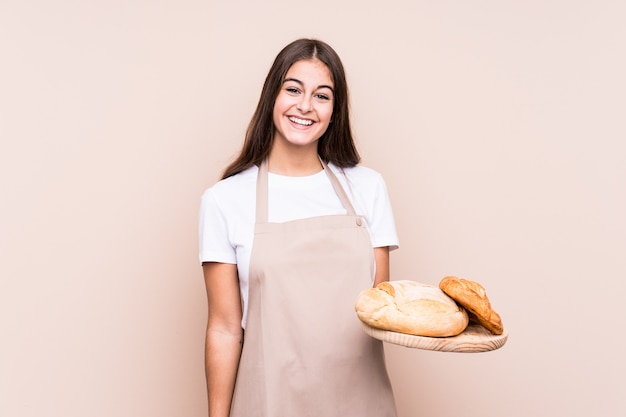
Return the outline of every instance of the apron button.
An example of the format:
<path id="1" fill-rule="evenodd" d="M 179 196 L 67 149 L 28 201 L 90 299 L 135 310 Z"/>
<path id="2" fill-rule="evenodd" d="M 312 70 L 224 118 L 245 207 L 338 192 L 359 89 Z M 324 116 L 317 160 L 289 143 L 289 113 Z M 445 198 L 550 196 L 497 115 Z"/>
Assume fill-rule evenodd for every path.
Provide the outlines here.
<path id="1" fill-rule="evenodd" d="M 356 225 L 360 227 L 362 226 L 362 222 L 361 218 L 357 218 L 356 221 Z"/>

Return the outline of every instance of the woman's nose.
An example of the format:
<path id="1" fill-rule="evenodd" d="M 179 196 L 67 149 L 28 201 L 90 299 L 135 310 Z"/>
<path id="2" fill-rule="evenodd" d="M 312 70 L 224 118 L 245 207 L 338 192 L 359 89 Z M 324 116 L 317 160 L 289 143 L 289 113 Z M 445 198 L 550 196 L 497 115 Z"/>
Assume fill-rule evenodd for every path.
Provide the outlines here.
<path id="1" fill-rule="evenodd" d="M 303 94 L 297 104 L 297 109 L 303 113 L 306 113 L 310 111 L 311 111 L 312 104 L 311 102 L 311 98 L 304 94 Z"/>

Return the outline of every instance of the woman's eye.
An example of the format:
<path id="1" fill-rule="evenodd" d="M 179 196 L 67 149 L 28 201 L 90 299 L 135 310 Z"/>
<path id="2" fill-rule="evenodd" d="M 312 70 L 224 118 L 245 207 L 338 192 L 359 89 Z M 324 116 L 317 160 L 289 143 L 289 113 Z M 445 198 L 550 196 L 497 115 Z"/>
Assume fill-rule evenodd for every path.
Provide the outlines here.
<path id="1" fill-rule="evenodd" d="M 315 96 L 319 99 L 324 100 L 326 101 L 331 99 L 330 98 L 328 95 L 322 94 L 318 94 Z"/>
<path id="2" fill-rule="evenodd" d="M 286 91 L 290 93 L 295 94 L 299 93 L 299 90 L 297 88 L 293 87 L 288 87 L 287 86 Z"/>

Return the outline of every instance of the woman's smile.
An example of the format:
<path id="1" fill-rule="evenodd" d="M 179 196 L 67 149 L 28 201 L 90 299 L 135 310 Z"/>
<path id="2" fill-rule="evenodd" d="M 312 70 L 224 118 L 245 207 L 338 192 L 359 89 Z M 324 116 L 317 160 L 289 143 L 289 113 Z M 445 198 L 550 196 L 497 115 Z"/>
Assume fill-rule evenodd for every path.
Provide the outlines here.
<path id="1" fill-rule="evenodd" d="M 291 116 L 287 118 L 295 124 L 301 126 L 311 126 L 314 122 L 311 120 L 303 119 Z"/>

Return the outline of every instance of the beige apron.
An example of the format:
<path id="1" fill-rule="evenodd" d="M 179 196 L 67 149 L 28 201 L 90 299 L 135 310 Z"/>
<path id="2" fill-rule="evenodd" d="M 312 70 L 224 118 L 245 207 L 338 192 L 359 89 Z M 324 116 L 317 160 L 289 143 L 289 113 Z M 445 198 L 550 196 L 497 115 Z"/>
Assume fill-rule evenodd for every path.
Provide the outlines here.
<path id="1" fill-rule="evenodd" d="M 250 265 L 249 307 L 243 348 L 232 405 L 231 417 L 396 417 L 396 412 L 392 390 L 385 366 L 382 342 L 369 337 L 362 331 L 354 309 L 354 303 L 359 293 L 372 285 L 374 270 L 373 250 L 363 219 L 356 214 L 341 185 L 325 163 L 324 169 L 348 214 L 313 217 L 281 223 L 267 223 L 267 161 L 259 169 L 257 184 L 256 226 Z"/>

